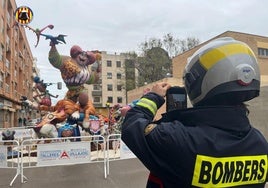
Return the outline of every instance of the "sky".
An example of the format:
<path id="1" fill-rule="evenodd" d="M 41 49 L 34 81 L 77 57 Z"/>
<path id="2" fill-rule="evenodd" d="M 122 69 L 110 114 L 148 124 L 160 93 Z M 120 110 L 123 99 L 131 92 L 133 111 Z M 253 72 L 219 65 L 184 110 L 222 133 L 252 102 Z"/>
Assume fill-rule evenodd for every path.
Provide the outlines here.
<path id="1" fill-rule="evenodd" d="M 29 25 L 33 28 L 42 28 L 49 24 L 53 24 L 55 28 L 46 30 L 42 33 L 53 35 L 63 34 L 67 35 L 66 39 L 66 44 L 61 44 L 57 45 L 58 51 L 64 55 L 69 55 L 70 48 L 74 45 L 78 45 L 84 50 L 97 50 L 111 52 L 111 53 L 118 52 L 139 51 L 139 45 L 143 42 L 151 38 L 157 38 L 162 39 L 164 35 L 171 33 L 175 38 L 184 39 L 191 37 L 198 38 L 202 43 L 226 31 L 234 31 L 264 36 L 268 36 L 268 27 L 267 22 L 268 14 L 267 10 L 268 4 L 268 0 L 161 0 L 56 0 L 48 0 L 44 1 L 32 0 L 16 0 L 17 6 L 28 6 L 33 12 L 33 20 Z M 54 83 L 62 81 L 59 70 L 52 67 L 48 61 L 49 41 L 41 38 L 38 46 L 34 47 L 36 43 L 36 37 L 34 33 L 29 30 L 26 30 L 28 41 L 32 51 L 33 56 L 37 58 L 37 66 L 40 70 L 40 77 L 46 82 L 50 82 Z M 59 98 L 63 98 L 66 91 L 65 87 L 61 90 L 57 90 L 55 85 L 48 88 L 53 95 L 59 94 Z"/>

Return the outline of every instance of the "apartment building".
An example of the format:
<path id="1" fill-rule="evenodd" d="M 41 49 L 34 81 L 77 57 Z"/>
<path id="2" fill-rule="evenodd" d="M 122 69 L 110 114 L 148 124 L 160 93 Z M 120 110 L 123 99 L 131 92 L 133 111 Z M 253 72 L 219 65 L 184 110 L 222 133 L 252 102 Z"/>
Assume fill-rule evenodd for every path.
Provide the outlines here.
<path id="1" fill-rule="evenodd" d="M 20 100 L 21 96 L 26 96 L 30 99 L 32 99 L 33 92 L 32 91 L 33 81 L 32 76 L 38 74 L 38 70 L 34 64 L 34 59 L 31 52 L 30 47 L 27 40 L 25 30 L 23 27 L 14 27 L 15 20 L 14 13 L 17 8 L 15 0 L 0 0 L 0 128 L 17 126 L 19 117 L 27 117 L 31 115 L 30 109 L 25 109 L 21 104 Z"/>
<path id="2" fill-rule="evenodd" d="M 109 53 L 105 51 L 102 51 L 102 71 L 101 78 L 97 84 L 91 85 L 87 85 L 88 89 L 90 92 L 89 94 L 92 98 L 93 103 L 96 108 L 104 108 L 108 105 L 111 107 L 116 104 L 126 105 L 126 89 L 125 62 L 126 58 L 125 54 Z"/>

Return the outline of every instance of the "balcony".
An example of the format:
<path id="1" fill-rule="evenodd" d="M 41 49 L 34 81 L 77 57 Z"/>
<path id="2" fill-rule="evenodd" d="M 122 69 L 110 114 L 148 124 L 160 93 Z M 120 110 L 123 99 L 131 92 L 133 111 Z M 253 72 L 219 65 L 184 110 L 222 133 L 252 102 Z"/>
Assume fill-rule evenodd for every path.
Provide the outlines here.
<path id="1" fill-rule="evenodd" d="M 93 103 L 93 105 L 95 108 L 98 107 L 102 107 L 102 103 Z"/>
<path id="2" fill-rule="evenodd" d="M 100 90 L 95 90 L 97 91 L 92 91 L 92 96 L 102 96 L 102 91 Z"/>

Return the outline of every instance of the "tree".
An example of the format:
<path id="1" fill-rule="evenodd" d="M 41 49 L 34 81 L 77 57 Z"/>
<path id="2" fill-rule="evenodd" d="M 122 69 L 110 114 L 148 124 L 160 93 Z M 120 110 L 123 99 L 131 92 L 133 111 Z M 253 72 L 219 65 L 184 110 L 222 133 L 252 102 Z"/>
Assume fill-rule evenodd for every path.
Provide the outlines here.
<path id="1" fill-rule="evenodd" d="M 128 91 L 134 89 L 135 89 L 137 84 L 136 84 L 135 67 L 135 60 L 137 56 L 135 53 L 129 54 L 129 58 L 125 60 L 125 72 L 126 90 Z M 133 58 L 130 58 L 131 57 Z"/>
<path id="2" fill-rule="evenodd" d="M 165 77 L 167 73 L 171 72 L 170 71 L 171 63 L 171 59 L 170 59 L 168 54 L 163 48 L 159 47 L 152 47 L 152 48 L 145 51 L 144 52 L 144 56 L 138 58 L 138 59 L 135 66 L 137 69 L 139 73 L 138 82 L 138 86 L 142 86 L 146 83 L 150 83 L 161 79 Z"/>
<path id="3" fill-rule="evenodd" d="M 200 43 L 199 39 L 195 38 L 188 37 L 187 39 L 183 40 L 180 41 L 181 53 L 185 52 L 186 51 L 191 49 L 200 44 Z"/>
<path id="4" fill-rule="evenodd" d="M 139 45 L 141 50 L 143 54 L 147 52 L 148 50 L 153 48 L 155 47 L 159 47 L 161 48 L 163 44 L 162 43 L 161 39 L 154 38 L 150 38 L 149 40 L 144 42 Z"/>
<path id="5" fill-rule="evenodd" d="M 128 53 L 128 61 L 132 61 L 132 64 L 138 72 L 138 83 L 132 81 L 137 80 L 132 78 L 126 80 L 126 84 L 130 90 L 132 88 L 134 83 L 136 83 L 136 86 L 142 86 L 146 83 L 150 83 L 164 78 L 168 75 L 172 75 L 172 58 L 196 46 L 200 43 L 199 39 L 193 37 L 189 37 L 185 39 L 176 38 L 171 34 L 169 33 L 165 35 L 164 34 L 163 39 L 154 38 L 150 38 L 144 42 L 139 45 L 141 52 L 138 56 L 135 52 L 133 53 Z M 130 69 L 126 63 L 126 69 L 133 70 L 135 74 L 134 68 Z M 126 78 L 128 77 L 126 74 Z"/>
<path id="6" fill-rule="evenodd" d="M 163 45 L 166 50 L 171 58 L 172 58 L 179 54 L 180 50 L 180 40 L 173 37 L 173 35 L 169 33 L 169 34 L 164 35 L 163 40 Z"/>
<path id="7" fill-rule="evenodd" d="M 171 58 L 175 57 L 175 56 L 179 55 L 179 54 L 191 49 L 196 46 L 200 44 L 200 40 L 196 38 L 192 37 L 188 37 L 185 39 L 180 39 L 176 38 L 171 34 L 169 33 L 163 36 L 163 38 L 162 43 L 164 47 L 164 48 L 168 53 Z"/>

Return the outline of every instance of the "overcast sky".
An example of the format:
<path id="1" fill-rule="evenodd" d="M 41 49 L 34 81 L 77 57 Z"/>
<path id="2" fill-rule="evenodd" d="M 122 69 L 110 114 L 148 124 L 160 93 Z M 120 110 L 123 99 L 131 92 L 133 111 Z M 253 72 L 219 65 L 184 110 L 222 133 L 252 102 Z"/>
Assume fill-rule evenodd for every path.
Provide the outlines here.
<path id="1" fill-rule="evenodd" d="M 161 38 L 166 34 L 170 33 L 177 38 L 184 39 L 188 37 L 196 37 L 202 42 L 214 37 L 228 30 L 247 33 L 264 36 L 268 36 L 268 27 L 267 23 L 268 13 L 267 9 L 268 5 L 268 0 L 93 0 L 47 0 L 43 1 L 35 0 L 16 0 L 17 6 L 27 6 L 31 8 L 34 14 L 33 21 L 29 24 L 31 27 L 40 29 L 49 24 L 55 25 L 53 30 L 45 30 L 45 34 L 57 35 L 60 34 L 66 34 L 66 44 L 61 44 L 57 46 L 60 53 L 65 55 L 69 55 L 69 51 L 73 44 L 78 44 L 85 50 L 96 50 L 114 52 L 139 51 L 139 44 L 152 37 Z M 40 69 L 41 77 L 45 82 L 56 82 L 61 80 L 59 71 L 52 67 L 48 61 L 49 41 L 41 38 L 38 46 L 35 49 L 36 37 L 31 31 L 25 30 L 28 37 L 29 44 L 32 50 L 33 56 L 37 58 L 37 67 Z M 55 90 L 49 86 L 52 94 L 59 94 L 62 99 L 66 90 L 59 91 Z"/>

